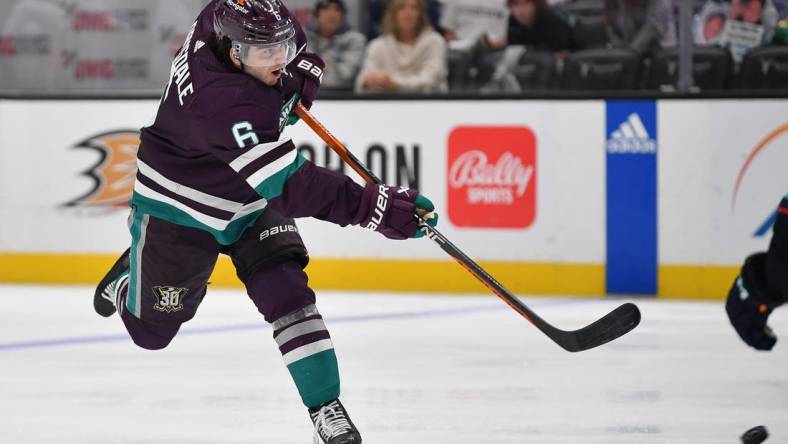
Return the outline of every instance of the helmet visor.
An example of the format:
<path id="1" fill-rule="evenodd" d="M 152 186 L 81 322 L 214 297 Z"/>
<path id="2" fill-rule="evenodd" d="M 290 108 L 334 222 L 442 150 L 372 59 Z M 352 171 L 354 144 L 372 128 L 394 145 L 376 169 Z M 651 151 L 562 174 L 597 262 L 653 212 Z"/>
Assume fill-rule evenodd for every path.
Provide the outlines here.
<path id="1" fill-rule="evenodd" d="M 256 45 L 239 42 L 233 42 L 233 47 L 236 57 L 244 64 L 248 66 L 266 68 L 283 67 L 290 63 L 296 56 L 296 47 L 295 38 L 290 38 L 284 41 L 271 44 L 260 45 Z"/>

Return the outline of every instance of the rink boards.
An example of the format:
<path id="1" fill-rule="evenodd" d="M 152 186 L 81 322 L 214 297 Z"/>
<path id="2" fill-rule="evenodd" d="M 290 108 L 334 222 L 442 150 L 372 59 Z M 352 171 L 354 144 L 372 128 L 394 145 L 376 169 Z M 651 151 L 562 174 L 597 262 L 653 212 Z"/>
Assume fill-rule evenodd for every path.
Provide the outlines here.
<path id="1" fill-rule="evenodd" d="M 437 205 L 442 232 L 514 292 L 597 295 L 606 293 L 655 294 L 664 297 L 721 298 L 744 256 L 767 246 L 776 205 L 788 189 L 788 100 L 669 100 L 606 101 L 598 100 L 382 101 L 323 101 L 314 106 L 313 113 L 361 159 L 389 183 L 417 187 Z M 46 101 L 0 100 L 0 282 L 81 283 L 95 281 L 130 240 L 125 223 L 127 210 L 122 206 L 132 189 L 137 130 L 154 119 L 157 100 Z M 359 228 L 342 228 L 314 220 L 298 220 L 312 259 L 309 270 L 312 284 L 318 288 L 458 292 L 481 292 L 484 288 L 428 240 L 395 242 Z M 322 165 L 340 169 L 341 163 L 302 122 L 287 131 L 304 155 Z M 216 285 L 239 285 L 228 262 L 220 262 L 212 281 Z"/>

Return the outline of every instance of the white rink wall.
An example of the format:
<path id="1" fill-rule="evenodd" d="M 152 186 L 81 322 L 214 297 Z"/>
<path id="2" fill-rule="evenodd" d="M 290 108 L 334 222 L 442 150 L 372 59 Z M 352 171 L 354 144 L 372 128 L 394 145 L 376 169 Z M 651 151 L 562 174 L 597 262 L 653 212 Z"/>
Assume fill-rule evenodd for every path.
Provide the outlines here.
<path id="1" fill-rule="evenodd" d="M 440 230 L 472 257 L 498 268 L 512 282 L 522 273 L 545 271 L 529 278 L 543 292 L 561 292 L 562 281 L 575 281 L 574 293 L 604 293 L 605 267 L 608 260 L 607 163 L 606 100 L 492 100 L 488 101 L 323 101 L 316 104 L 312 112 L 362 160 L 372 160 L 372 169 L 391 183 L 416 185 L 436 203 L 441 219 Z M 657 186 L 656 236 L 661 295 L 686 294 L 712 298 L 727 282 L 716 287 L 710 283 L 728 279 L 744 256 L 767 245 L 769 234 L 755 235 L 788 189 L 788 100 L 661 100 L 656 103 L 656 127 L 639 136 L 656 142 Z M 158 102 L 154 100 L 0 100 L 0 216 L 4 222 L 0 237 L 0 280 L 23 282 L 29 258 L 42 255 L 73 264 L 73 257 L 101 262 L 125 248 L 130 240 L 125 226 L 126 208 L 95 203 L 103 199 L 117 199 L 130 191 L 134 169 L 133 154 L 136 148 L 122 132 L 135 131 L 151 122 Z M 417 261 L 442 267 L 448 259 L 440 249 L 406 242 L 392 242 L 358 228 L 344 229 L 311 219 L 298 222 L 314 261 L 375 265 Z M 303 154 L 322 164 L 337 167 L 338 157 L 326 158 L 324 144 L 302 122 L 287 131 Z M 482 152 L 475 160 L 486 161 L 487 174 L 451 178 L 452 167 L 462 176 L 461 153 Z M 530 291 L 528 285 L 513 284 L 515 291 Z M 684 288 L 701 280 L 708 283 L 696 288 Z"/>
<path id="2" fill-rule="evenodd" d="M 666 263 L 734 265 L 752 251 L 766 248 L 768 236 L 754 236 L 755 231 L 775 209 L 781 198 L 788 193 L 788 101 L 770 100 L 738 100 L 692 101 L 665 101 L 659 106 L 660 130 L 659 176 L 660 228 L 660 259 Z"/>

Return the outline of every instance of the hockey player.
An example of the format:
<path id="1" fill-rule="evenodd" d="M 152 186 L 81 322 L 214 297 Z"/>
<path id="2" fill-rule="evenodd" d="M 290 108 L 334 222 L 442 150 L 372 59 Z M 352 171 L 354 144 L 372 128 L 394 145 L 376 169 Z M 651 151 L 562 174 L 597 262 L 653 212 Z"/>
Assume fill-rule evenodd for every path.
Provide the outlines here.
<path id="1" fill-rule="evenodd" d="M 767 322 L 769 316 L 773 310 L 788 300 L 788 194 L 782 200 L 778 208 L 772 238 L 767 252 L 755 253 L 747 258 L 739 275 L 735 280 L 727 298 L 726 309 L 729 318 L 740 337 L 749 345 L 758 350 L 771 350 L 775 344 L 777 339 Z"/>
<path id="2" fill-rule="evenodd" d="M 299 101 L 308 108 L 317 94 L 324 64 L 316 55 L 303 52 L 305 37 L 299 25 L 280 0 L 214 0 L 201 12 L 173 62 L 170 77 L 153 124 L 143 129 L 137 158 L 138 167 L 129 220 L 132 244 L 99 284 L 93 301 L 97 312 L 106 317 L 117 311 L 135 344 L 153 350 L 165 348 L 185 322 L 192 318 L 206 292 L 207 282 L 220 252 L 229 255 L 251 299 L 274 331 L 273 335 L 314 425 L 315 443 L 350 444 L 361 443 L 361 436 L 339 400 L 340 380 L 333 345 L 303 270 L 309 258 L 292 218 L 309 216 L 342 225 L 358 224 L 394 239 L 418 238 L 416 215 L 433 212 L 432 203 L 412 189 L 356 184 L 348 177 L 317 166 L 300 156 L 290 139 L 279 140 L 281 131 L 293 119 L 292 110 Z"/>

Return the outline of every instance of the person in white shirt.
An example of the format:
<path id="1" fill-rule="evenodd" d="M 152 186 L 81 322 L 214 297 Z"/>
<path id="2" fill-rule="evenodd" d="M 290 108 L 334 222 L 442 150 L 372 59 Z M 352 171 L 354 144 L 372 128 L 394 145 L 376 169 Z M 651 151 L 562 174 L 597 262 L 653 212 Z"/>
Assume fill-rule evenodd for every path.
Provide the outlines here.
<path id="1" fill-rule="evenodd" d="M 356 81 L 356 92 L 421 92 L 425 93 L 446 91 L 448 87 L 447 83 L 448 69 L 446 41 L 429 24 L 424 0 L 392 0 L 387 7 L 383 22 L 383 34 L 370 42 L 362 69 Z"/>

